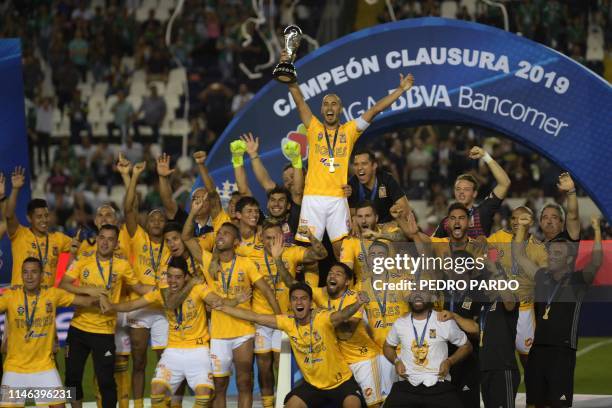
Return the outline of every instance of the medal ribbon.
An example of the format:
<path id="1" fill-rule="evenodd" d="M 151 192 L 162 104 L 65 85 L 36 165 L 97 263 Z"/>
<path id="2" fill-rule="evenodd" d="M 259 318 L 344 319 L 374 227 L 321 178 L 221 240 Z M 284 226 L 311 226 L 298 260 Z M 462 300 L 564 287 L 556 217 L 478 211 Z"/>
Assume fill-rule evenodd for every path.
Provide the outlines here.
<path id="1" fill-rule="evenodd" d="M 376 290 L 374 289 L 372 285 L 373 293 L 378 305 L 379 309 L 381 313 L 381 316 L 384 320 L 385 314 L 386 316 L 387 298 L 388 290 L 386 285 L 385 284 L 384 294 L 382 302 L 381 301 L 378 295 Z M 386 271 L 385 276 L 385 283 L 387 283 L 389 279 L 389 271 Z M 372 277 L 372 283 L 373 285 L 374 279 L 374 277 Z"/>
<path id="2" fill-rule="evenodd" d="M 550 293 L 548 294 L 547 299 L 546 309 L 550 310 L 550 306 L 552 302 L 552 301 L 561 285 L 565 282 L 568 277 L 567 273 L 563 278 L 556 283 L 554 290 Z"/>
<path id="3" fill-rule="evenodd" d="M 425 334 L 427 330 L 428 323 L 430 319 L 432 313 L 430 309 L 423 330 L 420 337 L 418 335 L 416 327 L 414 324 L 413 314 L 411 312 L 411 321 L 413 328 L 415 339 L 417 341 L 417 345 L 418 347 L 422 347 L 424 343 Z"/>
<path id="4" fill-rule="evenodd" d="M 228 295 L 229 288 L 231 281 L 236 261 L 236 257 L 234 257 L 228 274 L 228 278 L 226 282 L 225 278 L 225 274 L 223 270 L 221 270 L 222 285 L 223 287 L 224 292 Z"/>
<path id="5" fill-rule="evenodd" d="M 35 234 L 34 233 L 34 237 L 39 256 L 39 258 L 42 264 L 43 270 L 48 261 L 49 243 L 49 238 L 48 234 L 45 235 L 46 243 L 45 255 L 43 257 L 41 248 Z"/>
<path id="6" fill-rule="evenodd" d="M 480 317 L 480 323 L 481 343 L 482 341 L 482 337 L 484 333 L 486 322 L 487 317 L 488 313 L 492 307 L 492 304 L 490 304 L 486 306 L 483 305 L 481 308 Z"/>
<path id="7" fill-rule="evenodd" d="M 339 129 L 339 124 L 335 131 L 333 142 L 333 145 L 330 145 L 330 139 L 327 130 L 328 129 L 324 126 L 325 137 L 328 149 L 330 159 L 333 159 L 335 154 L 335 148 L 337 140 Z"/>
<path id="8" fill-rule="evenodd" d="M 109 290 L 111 289 L 112 270 L 113 264 L 113 257 L 111 256 L 109 263 L 109 272 L 108 279 L 105 279 L 104 275 L 104 271 L 97 254 L 96 255 L 96 261 L 99 273 L 102 279 L 102 281 L 106 281 L 106 289 Z"/>
<path id="9" fill-rule="evenodd" d="M 37 294 L 35 299 L 34 304 L 31 315 L 29 313 L 29 304 L 27 295 L 25 287 L 23 291 L 24 295 L 25 305 L 26 334 L 26 338 L 30 338 L 30 332 L 33 325 L 34 321 L 35 314 L 39 299 L 40 293 L 40 288 Z"/>
<path id="10" fill-rule="evenodd" d="M 183 317 L 183 304 L 181 304 L 180 307 L 174 310 L 176 321 L 177 323 L 176 328 L 177 330 L 182 329 Z"/>
<path id="11" fill-rule="evenodd" d="M 154 255 L 152 242 L 149 237 L 149 250 L 151 265 L 153 269 L 156 279 L 157 281 L 157 272 L 159 268 L 161 261 L 161 257 L 163 252 L 164 246 L 164 240 L 162 239 L 159 250 L 157 258 L 157 261 L 154 260 Z"/>
<path id="12" fill-rule="evenodd" d="M 335 311 L 341 311 L 343 303 L 348 292 L 348 288 L 343 294 L 337 310 Z M 332 308 L 331 301 L 331 300 L 328 296 L 328 309 L 329 311 L 333 310 Z"/>
<path id="13" fill-rule="evenodd" d="M 375 174 L 375 183 L 372 190 L 371 191 L 369 201 L 373 202 L 377 192 L 378 188 L 378 181 Z M 360 182 L 359 185 L 359 200 L 363 202 L 366 198 L 365 190 L 364 186 Z"/>
<path id="14" fill-rule="evenodd" d="M 269 274 L 273 282 L 274 288 L 275 290 L 278 280 L 279 276 L 279 272 L 277 270 L 277 274 L 275 275 L 272 273 L 270 264 L 268 258 L 267 254 L 264 250 L 264 260 Z"/>

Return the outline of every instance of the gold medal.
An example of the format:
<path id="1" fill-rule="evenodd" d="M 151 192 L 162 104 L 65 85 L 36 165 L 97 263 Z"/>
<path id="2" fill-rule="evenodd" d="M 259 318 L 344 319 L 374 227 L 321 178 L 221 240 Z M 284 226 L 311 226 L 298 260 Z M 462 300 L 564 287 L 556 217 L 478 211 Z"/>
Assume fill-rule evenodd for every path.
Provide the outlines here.
<path id="1" fill-rule="evenodd" d="M 544 321 L 545 320 L 548 320 L 549 316 L 549 312 L 551 307 L 550 306 L 546 306 L 545 308 L 545 312 L 543 316 Z"/>
<path id="2" fill-rule="evenodd" d="M 335 172 L 334 161 L 335 158 L 333 157 L 332 156 L 329 160 L 329 171 L 330 173 L 334 173 Z"/>

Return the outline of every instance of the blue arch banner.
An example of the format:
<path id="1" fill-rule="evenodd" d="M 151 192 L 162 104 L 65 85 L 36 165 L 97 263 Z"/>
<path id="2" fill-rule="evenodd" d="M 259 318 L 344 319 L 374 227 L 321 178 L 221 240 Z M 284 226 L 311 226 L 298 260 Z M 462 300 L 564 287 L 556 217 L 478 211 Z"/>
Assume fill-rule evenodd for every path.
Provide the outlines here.
<path id="1" fill-rule="evenodd" d="M 6 194 L 10 194 L 11 178 L 11 173 L 16 166 L 22 166 L 29 170 L 29 161 L 25 123 L 24 96 L 21 62 L 21 45 L 19 39 L 2 39 L 0 43 L 0 166 L 0 172 L 4 174 L 6 185 Z M 10 243 L 7 235 L 0 237 L 0 283 L 10 282 L 12 262 L 11 258 Z M 17 205 L 17 215 L 21 223 L 26 223 L 26 206 L 30 199 L 29 178 L 30 171 L 26 171 L 26 185 L 21 191 Z"/>
<path id="2" fill-rule="evenodd" d="M 379 116 L 362 137 L 372 136 L 394 128 L 436 122 L 473 124 L 495 130 L 535 150 L 569 172 L 594 200 L 608 219 L 612 220 L 612 185 L 606 176 L 612 156 L 612 145 L 608 138 L 612 133 L 612 87 L 606 81 L 575 61 L 545 46 L 508 32 L 475 23 L 437 18 L 420 18 L 381 25 L 354 33 L 323 46 L 297 62 L 298 82 L 314 113 L 318 115 L 322 97 L 327 93 L 337 93 L 343 100 L 343 121 L 354 119 L 379 99 L 398 86 L 400 73 L 413 73 L 416 85 Z M 223 186 L 222 195 L 229 194 L 234 177 L 229 154 L 229 143 L 245 132 L 252 132 L 260 138 L 260 154 L 271 175 L 280 175 L 285 162 L 280 148 L 286 139 L 300 142 L 305 159 L 307 146 L 297 111 L 285 85 L 271 80 L 231 122 L 211 151 L 207 163 L 217 184 Z M 263 192 L 256 184 L 253 174 L 248 173 L 255 195 L 264 202 Z"/>

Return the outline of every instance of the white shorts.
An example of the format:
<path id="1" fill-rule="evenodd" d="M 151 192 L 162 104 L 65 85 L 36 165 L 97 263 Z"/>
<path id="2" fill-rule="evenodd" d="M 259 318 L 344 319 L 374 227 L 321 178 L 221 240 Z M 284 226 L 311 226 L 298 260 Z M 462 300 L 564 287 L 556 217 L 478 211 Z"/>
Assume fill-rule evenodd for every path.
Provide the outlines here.
<path id="1" fill-rule="evenodd" d="M 213 367 L 213 375 L 216 377 L 224 377 L 229 376 L 233 373 L 231 369 L 233 361 L 233 350 L 241 346 L 248 341 L 252 339 L 255 336 L 251 334 L 239 337 L 223 339 L 211 339 L 211 356 Z"/>
<path id="2" fill-rule="evenodd" d="M 131 346 L 129 334 L 129 327 L 127 323 L 127 317 L 128 313 L 120 312 L 117 315 L 115 333 L 115 337 L 116 355 L 129 355 L 131 352 Z"/>
<path id="3" fill-rule="evenodd" d="M 167 387 L 172 395 L 174 394 L 181 383 L 186 380 L 190 388 L 195 391 L 198 386 L 203 386 L 214 390 L 210 352 L 209 347 L 199 347 L 197 348 L 166 348 L 163 353 L 160 360 L 157 365 L 154 378 L 152 379 L 152 383 L 162 383 Z"/>
<path id="4" fill-rule="evenodd" d="M 165 313 L 160 310 L 143 308 L 127 313 L 128 324 L 130 328 L 142 328 L 150 330 L 150 340 L 152 349 L 162 349 L 167 346 L 169 326 Z"/>
<path id="5" fill-rule="evenodd" d="M 300 216 L 299 227 L 307 226 L 318 240 L 322 240 L 325 230 L 327 230 L 328 235 L 332 243 L 340 240 L 348 235 L 350 228 L 350 214 L 347 199 L 343 197 L 307 195 L 303 197 Z M 303 242 L 308 242 L 307 238 L 300 234 L 296 234 L 296 239 Z"/>
<path id="6" fill-rule="evenodd" d="M 255 327 L 256 329 L 255 336 L 254 353 L 259 354 L 267 353 L 271 351 L 280 352 L 281 346 L 282 332 L 279 330 L 256 324 Z"/>
<path id="7" fill-rule="evenodd" d="M 521 354 L 527 355 L 529 352 L 533 343 L 535 328 L 535 315 L 533 305 L 521 305 L 519 311 L 519 315 L 517 323 L 517 332 L 515 342 L 516 350 Z"/>
<path id="8" fill-rule="evenodd" d="M 381 395 L 383 400 L 387 398 L 391 391 L 393 384 L 398 381 L 398 376 L 396 372 L 395 367 L 391 362 L 389 362 L 385 356 L 381 354 L 378 356 L 380 381 Z"/>
<path id="9" fill-rule="evenodd" d="M 0 405 L 5 406 L 25 406 L 26 399 L 16 398 L 20 396 L 10 392 L 10 389 L 17 388 L 21 389 L 30 388 L 37 389 L 33 395 L 36 405 L 52 405 L 65 403 L 67 394 L 62 395 L 58 390 L 58 394 L 41 392 L 40 388 L 44 388 L 48 391 L 54 388 L 62 388 L 62 382 L 58 372 L 55 368 L 49 370 L 32 373 L 19 373 L 7 371 L 3 373 L 2 382 L 2 401 Z"/>
<path id="10" fill-rule="evenodd" d="M 383 398 L 381 390 L 381 381 L 379 365 L 379 355 L 370 360 L 366 360 L 349 365 L 350 368 L 356 381 L 362 390 L 363 395 L 368 406 L 378 404 L 382 402 Z"/>

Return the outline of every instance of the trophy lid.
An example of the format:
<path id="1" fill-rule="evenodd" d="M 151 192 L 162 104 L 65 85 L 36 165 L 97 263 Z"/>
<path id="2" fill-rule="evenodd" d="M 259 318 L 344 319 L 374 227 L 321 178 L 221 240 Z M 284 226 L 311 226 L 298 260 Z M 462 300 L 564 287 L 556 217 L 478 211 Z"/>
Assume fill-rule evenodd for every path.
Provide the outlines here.
<path id="1" fill-rule="evenodd" d="M 284 29 L 283 34 L 288 34 L 292 32 L 296 32 L 300 35 L 302 35 L 302 30 L 296 25 L 289 25 Z"/>

